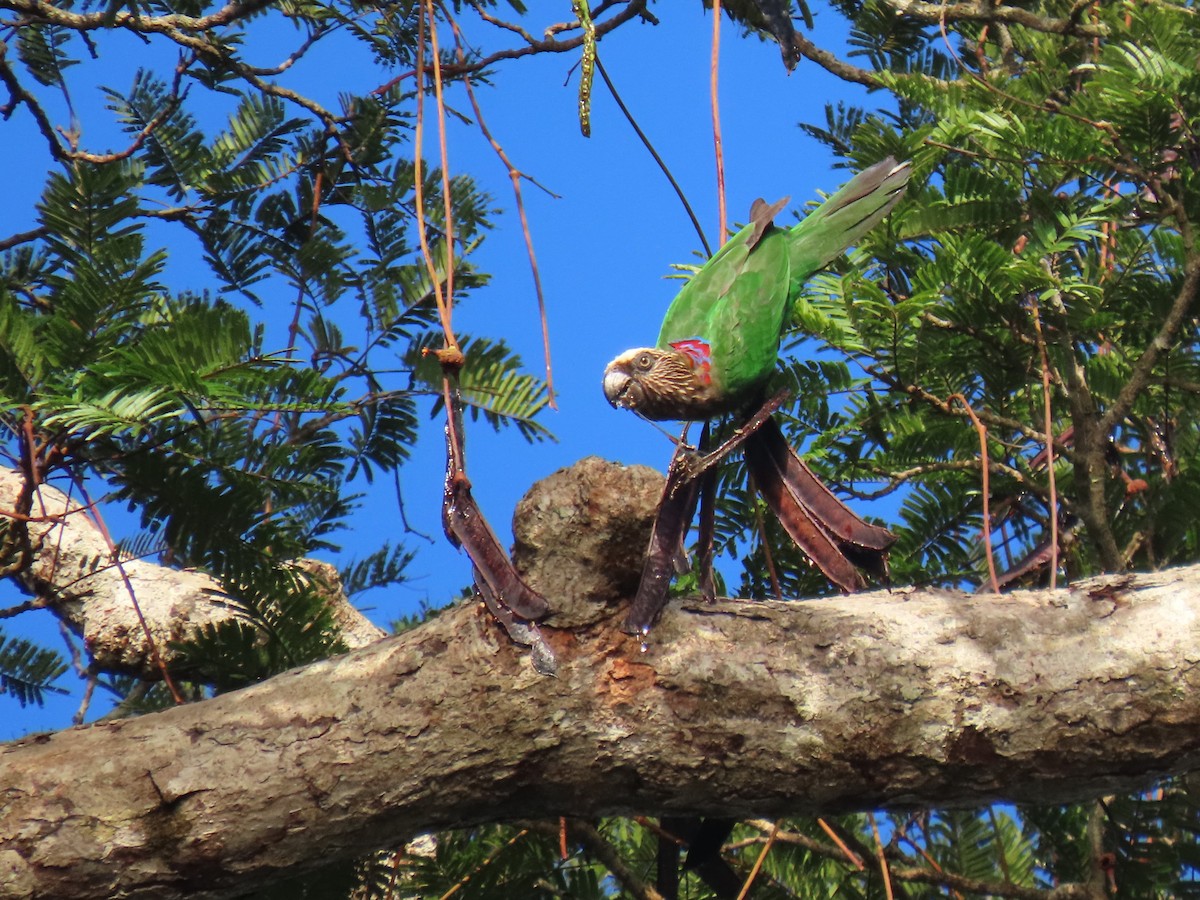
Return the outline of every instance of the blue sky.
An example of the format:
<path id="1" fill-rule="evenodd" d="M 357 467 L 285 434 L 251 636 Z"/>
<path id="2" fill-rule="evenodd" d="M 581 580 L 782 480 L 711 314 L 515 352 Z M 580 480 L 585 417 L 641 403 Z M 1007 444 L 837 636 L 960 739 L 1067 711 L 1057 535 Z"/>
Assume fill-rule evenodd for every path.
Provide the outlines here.
<path id="1" fill-rule="evenodd" d="M 658 431 L 633 415 L 608 407 L 599 386 L 607 360 L 628 347 L 651 344 L 677 283 L 666 279 L 671 263 L 695 261 L 700 242 L 672 190 L 596 76 L 590 140 L 580 134 L 577 106 L 578 53 L 536 56 L 502 63 L 478 96 L 490 129 L 516 166 L 558 195 L 555 199 L 527 182 L 524 195 L 546 297 L 559 409 L 542 420 L 559 441 L 528 445 L 515 432 L 496 434 L 482 422 L 468 428 L 468 466 L 477 499 L 504 543 L 509 542 L 512 508 L 533 482 L 588 455 L 665 469 L 672 447 Z M 797 124 L 823 121 L 825 102 L 863 102 L 866 93 L 803 61 L 789 77 L 775 44 L 743 37 L 726 21 L 721 45 L 720 92 L 728 209 L 731 223 L 742 220 L 753 198 L 791 196 L 793 210 L 850 177 Z M 600 54 L 621 95 L 681 184 L 712 242 L 717 232 L 716 184 L 709 100 L 711 17 L 696 4 L 656 4 L 660 26 L 630 22 L 600 42 Z M 521 353 L 530 372 L 542 372 L 542 350 L 534 290 L 507 172 L 477 129 L 455 122 L 449 136 L 450 169 L 472 175 L 503 212 L 475 260 L 493 279 L 455 311 L 455 327 L 463 332 L 504 337 Z M 434 421 L 401 476 L 406 517 L 431 543 L 412 535 L 405 540 L 418 552 L 409 583 L 361 598 L 373 619 L 383 624 L 424 604 L 442 605 L 470 581 L 469 561 L 445 541 L 439 524 L 444 451 L 439 421 Z M 7 234 L 31 227 L 48 157 L 26 111 L 1 124 L 9 160 L 28 174 L 11 187 L 0 215 L 0 232 Z M 280 81 L 334 106 L 338 92 L 370 90 L 394 74 L 333 45 L 318 49 Z M 103 105 L 100 84 L 124 90 L 151 53 L 126 35 L 104 37 L 129 49 L 94 65 L 95 87 L 78 78 L 75 101 L 91 149 L 122 145 Z M 346 559 L 372 551 L 382 535 L 402 537 L 395 496 L 389 484 L 377 483 L 343 539 Z M 0 706 L 18 713 L 20 721 L 0 731 L 0 740 L 32 728 L 61 727 L 78 703 L 78 685 L 68 676 L 74 695 L 39 714 L 20 711 L 5 697 Z M 205 272 L 195 264 L 194 248 L 166 243 L 175 253 L 168 273 L 173 290 L 204 288 Z M 4 622 L 9 634 L 34 634 L 51 646 L 62 646 L 53 621 L 26 616 Z M 297 39 L 277 26 L 254 37 L 265 49 L 261 65 L 281 58 Z M 493 49 L 508 37 L 464 13 L 462 23 L 470 42 Z M 831 12 L 818 13 L 815 40 L 826 45 L 840 43 L 841 21 Z M 447 97 L 459 109 L 470 109 L 461 89 Z M 530 30 L 537 31 L 551 20 L 530 20 Z M 292 302 L 280 286 L 279 308 Z M 436 153 L 431 137 L 425 153 Z"/>

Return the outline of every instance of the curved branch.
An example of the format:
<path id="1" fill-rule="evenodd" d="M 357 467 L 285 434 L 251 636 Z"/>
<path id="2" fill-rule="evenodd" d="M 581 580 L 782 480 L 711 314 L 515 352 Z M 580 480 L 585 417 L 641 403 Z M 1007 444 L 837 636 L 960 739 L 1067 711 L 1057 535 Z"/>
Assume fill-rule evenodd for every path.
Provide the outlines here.
<path id="1" fill-rule="evenodd" d="M 1107 36 L 1109 30 L 1105 25 L 1085 23 L 1076 16 L 1061 19 L 1041 15 L 1020 7 L 983 0 L 972 2 L 944 3 L 923 2 L 919 0 L 884 0 L 885 4 L 900 14 L 929 23 L 972 21 L 1018 25 L 1036 31 L 1054 34 L 1075 35 L 1094 38 Z"/>
<path id="2" fill-rule="evenodd" d="M 50 608 L 75 632 L 83 636 L 94 664 L 103 670 L 134 672 L 149 678 L 158 678 L 147 643 L 159 647 L 168 666 L 174 659 L 173 642 L 186 638 L 196 630 L 242 617 L 235 598 L 230 598 L 213 578 L 198 571 L 173 569 L 142 560 L 123 560 L 116 566 L 104 536 L 88 517 L 87 508 L 46 483 L 35 492 L 28 530 L 33 555 L 28 568 L 16 575 L 40 606 Z M 296 564 L 320 584 L 348 645 L 361 646 L 379 638 L 383 632 L 356 611 L 340 590 L 333 567 L 313 561 L 300 561 Z M 0 507 L 12 510 L 24 488 L 26 478 L 16 470 L 0 467 Z M 145 635 L 129 597 L 133 585 L 150 635 Z"/>
<path id="3" fill-rule="evenodd" d="M 834 54 L 819 47 L 797 30 L 794 34 L 794 44 L 803 56 L 843 80 L 864 85 L 871 88 L 879 87 L 880 84 L 875 74 L 868 70 L 854 66 L 841 60 Z"/>
<path id="4" fill-rule="evenodd" d="M 478 5 L 472 4 L 485 21 L 518 34 L 526 41 L 526 46 L 498 51 L 468 63 L 442 65 L 443 76 L 449 77 L 478 72 L 502 60 L 519 58 L 542 52 L 559 53 L 580 49 L 585 41 L 583 36 L 562 40 L 547 36 L 543 39 L 538 39 L 520 27 L 496 19 L 485 12 Z M 625 8 L 609 19 L 595 23 L 595 36 L 597 40 L 629 20 L 639 18 L 655 21 L 646 8 L 647 0 L 629 0 Z M 400 78 L 415 75 L 415 72 L 408 72 Z M 598 10 L 593 12 L 594 17 Z"/>
<path id="5" fill-rule="evenodd" d="M 1200 290 L 1200 255 L 1191 255 L 1185 264 L 1183 281 L 1158 332 L 1134 364 L 1131 374 L 1114 401 L 1105 412 L 1097 428 L 1106 437 L 1127 416 L 1137 398 L 1148 385 L 1155 366 L 1162 354 L 1169 351 L 1184 324 L 1189 320 Z M 1190 228 L 1181 231 L 1185 240 L 1190 240 Z"/>
<path id="6" fill-rule="evenodd" d="M 894 376 L 874 366 L 864 366 L 866 371 L 890 389 L 898 391 L 925 402 L 944 415 L 957 418 L 968 418 L 967 413 L 957 408 L 953 401 L 941 398 L 918 385 L 905 383 Z M 998 428 L 1021 435 L 1034 444 L 1040 443 L 1044 437 L 1038 430 L 1021 421 L 1000 415 L 982 408 L 976 413 L 981 421 L 990 428 Z"/>
<path id="7" fill-rule="evenodd" d="M 17 12 L 30 19 L 59 25 L 73 30 L 88 31 L 120 27 L 136 32 L 151 32 L 172 35 L 185 32 L 201 32 L 228 25 L 253 15 L 271 5 L 274 0 L 245 0 L 229 3 L 213 14 L 200 17 L 177 14 L 158 16 L 141 16 L 125 11 L 112 12 L 108 9 L 89 13 L 69 12 L 43 0 L 0 0 L 0 8 Z M 210 53 L 215 49 L 205 44 Z"/>
<path id="8" fill-rule="evenodd" d="M 7 43 L 0 40 L 0 79 L 9 91 L 10 101 L 0 111 L 6 119 L 18 105 L 23 104 L 28 108 L 39 130 L 48 143 L 51 156 L 56 159 L 61 159 L 66 152 L 60 143 L 59 136 L 45 111 L 37 101 L 20 82 L 7 59 Z"/>

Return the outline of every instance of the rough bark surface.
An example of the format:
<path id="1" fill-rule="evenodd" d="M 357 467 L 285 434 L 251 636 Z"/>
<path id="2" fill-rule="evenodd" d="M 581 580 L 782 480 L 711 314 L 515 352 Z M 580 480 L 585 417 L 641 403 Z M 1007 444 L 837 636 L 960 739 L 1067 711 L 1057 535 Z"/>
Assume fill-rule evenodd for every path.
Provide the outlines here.
<path id="1" fill-rule="evenodd" d="M 559 661 L 558 678 L 541 677 L 486 613 L 471 604 L 450 609 L 413 631 L 210 701 L 137 718 L 32 737 L 0 747 L 0 898 L 232 896 L 373 847 L 394 846 L 420 831 L 501 819 L 620 814 L 766 816 L 901 806 L 1063 801 L 1140 787 L 1156 774 L 1195 768 L 1200 761 L 1200 567 L 1087 581 L 1065 590 L 988 597 L 937 591 L 881 591 L 842 599 L 792 603 L 734 601 L 673 603 L 645 644 L 616 630 L 625 610 L 613 600 L 641 561 L 645 504 L 651 507 L 662 482 L 642 472 L 588 460 L 549 479 L 524 501 L 518 523 L 525 570 L 555 605 L 557 592 L 578 600 L 560 606 L 576 625 L 543 628 Z M 569 546 L 589 561 L 572 564 Z"/>
<path id="2" fill-rule="evenodd" d="M 133 558 L 114 565 L 108 542 L 81 505 L 53 486 L 41 485 L 34 494 L 28 531 L 34 554 L 31 566 L 16 575 L 30 593 L 82 636 L 94 663 L 102 670 L 128 671 L 157 678 L 146 635 L 147 630 L 168 666 L 172 657 L 171 642 L 184 639 L 190 632 L 240 615 L 237 608 L 214 579 L 201 572 L 173 569 Z M 323 586 L 348 646 L 361 646 L 385 634 L 351 605 L 342 591 L 333 566 L 313 560 L 301 560 L 296 564 Z M 0 467 L 0 509 L 13 509 L 25 483 L 22 472 Z M 131 597 L 136 599 L 146 625 L 142 625 Z"/>
<path id="3" fill-rule="evenodd" d="M 473 606 L 457 607 L 410 633 L 209 701 L 134 719 L 21 740 L 0 749 L 0 876 L 4 897 L 167 897 L 250 889 L 278 874 L 390 844 L 422 830 L 505 818 L 642 813 L 759 816 L 886 806 L 1060 801 L 1138 787 L 1155 774 L 1195 767 L 1200 755 L 1200 567 L 1134 577 L 1096 579 L 1065 590 L 987 598 L 944 592 L 882 592 L 808 603 L 736 602 L 672 604 L 645 648 L 607 622 L 572 630 L 545 629 L 560 660 L 559 678 L 539 677 L 487 616 Z"/>
<path id="4" fill-rule="evenodd" d="M 642 569 L 642 556 L 666 479 L 660 472 L 645 466 L 624 466 L 589 456 L 533 485 L 516 507 L 513 523 L 513 561 L 528 584 L 547 598 L 553 598 L 547 624 L 559 627 L 570 627 L 595 621 L 610 613 L 636 592 Z"/>

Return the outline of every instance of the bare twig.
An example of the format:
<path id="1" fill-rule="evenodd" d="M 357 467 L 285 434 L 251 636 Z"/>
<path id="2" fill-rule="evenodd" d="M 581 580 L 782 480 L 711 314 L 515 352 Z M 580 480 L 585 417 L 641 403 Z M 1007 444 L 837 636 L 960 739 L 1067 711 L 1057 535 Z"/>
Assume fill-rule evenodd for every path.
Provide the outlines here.
<path id="1" fill-rule="evenodd" d="M 719 76 L 719 57 L 721 14 L 721 0 L 712 0 L 712 14 L 713 18 L 710 72 L 710 100 L 713 128 L 714 153 L 717 183 L 718 221 L 719 225 L 717 240 L 718 247 L 724 244 L 728 236 L 726 215 L 724 162 L 718 98 Z"/>
<path id="2" fill-rule="evenodd" d="M 600 56 L 596 55 L 596 67 L 618 107 L 669 182 L 684 208 L 697 233 L 706 255 L 711 257 L 713 253 L 699 220 L 681 188 L 668 167 L 651 143 L 623 101 L 602 63 Z"/>
<path id="3" fill-rule="evenodd" d="M 766 857 L 774 843 L 779 831 L 778 822 L 775 822 L 765 843 L 737 897 L 737 900 L 745 900 L 762 867 Z"/>
<path id="4" fill-rule="evenodd" d="M 500 144 L 493 136 L 487 126 L 471 82 L 469 75 L 463 75 L 463 82 L 477 122 L 481 132 L 506 168 L 513 186 L 516 205 L 529 261 L 534 284 L 543 343 L 548 401 L 551 408 L 557 409 L 545 299 L 531 233 L 528 222 L 521 186 L 522 172 L 515 167 Z M 461 34 L 457 22 L 443 4 L 443 10 L 454 32 L 456 43 L 456 55 L 461 65 L 465 61 Z"/>
<path id="5" fill-rule="evenodd" d="M 854 867 L 860 871 L 865 870 L 865 865 L 860 857 L 852 851 L 850 849 L 837 833 L 827 822 L 824 818 L 819 817 L 817 820 L 818 824 L 822 829 L 835 843 L 844 856 Z"/>
<path id="6" fill-rule="evenodd" d="M 1055 458 L 1051 393 L 1050 362 L 1042 330 L 1037 297 L 1034 293 L 1030 299 L 1030 306 L 1039 353 L 1043 394 L 1043 422 L 1047 460 L 1051 549 L 1049 586 L 1052 591 L 1056 587 L 1058 563 L 1058 509 L 1054 462 Z"/>
<path id="7" fill-rule="evenodd" d="M 885 890 L 887 900 L 894 900 L 894 896 L 891 877 L 883 845 L 877 825 L 875 813 L 873 811 L 870 815 L 871 830 L 876 846 L 879 867 Z"/>
<path id="8" fill-rule="evenodd" d="M 653 887 L 647 884 L 630 868 L 610 842 L 592 825 L 580 819 L 567 819 L 567 825 L 571 836 L 582 844 L 587 851 L 609 871 L 624 891 L 637 900 L 664 900 L 663 896 Z M 547 828 L 553 827 L 552 823 L 544 823 Z M 536 823 L 530 827 L 539 827 Z"/>
<path id="9" fill-rule="evenodd" d="M 418 33 L 416 67 L 418 85 L 414 145 L 414 180 L 415 210 L 419 243 L 429 278 L 433 286 L 435 300 L 443 332 L 444 345 L 447 350 L 458 347 L 452 328 L 451 314 L 441 280 L 438 275 L 430 247 L 426 227 L 423 167 L 424 125 L 424 101 L 426 22 L 426 10 L 428 10 L 432 28 L 437 28 L 432 12 L 432 0 L 422 0 L 422 9 L 418 22 Z M 435 66 L 438 65 L 435 54 Z"/>
<path id="10" fill-rule="evenodd" d="M 992 524 L 990 512 L 990 495 L 987 441 L 987 430 L 963 394 L 953 394 L 949 400 L 958 400 L 971 420 L 979 437 L 982 464 L 981 471 L 982 512 L 983 520 L 982 532 L 989 577 L 993 591 L 998 594 L 1000 591 L 994 558 L 991 537 Z"/>

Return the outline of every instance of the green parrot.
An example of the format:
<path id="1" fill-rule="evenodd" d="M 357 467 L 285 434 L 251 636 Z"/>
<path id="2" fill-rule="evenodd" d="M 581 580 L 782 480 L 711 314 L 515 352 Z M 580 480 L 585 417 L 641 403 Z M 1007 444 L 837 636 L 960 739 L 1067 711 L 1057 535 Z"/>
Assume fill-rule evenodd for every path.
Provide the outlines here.
<path id="1" fill-rule="evenodd" d="M 775 370 L 782 331 L 804 281 L 836 258 L 889 213 L 903 194 L 910 174 L 910 165 L 888 158 L 860 173 L 793 228 L 777 228 L 772 222 L 788 199 L 770 206 L 758 199 L 751 208 L 751 220 L 718 251 L 680 291 L 667 310 L 656 347 L 627 350 L 607 365 L 602 384 L 611 405 L 629 409 L 650 420 L 706 420 L 732 412 L 743 418 L 729 445 L 743 443 L 746 462 L 761 495 L 796 544 L 836 586 L 849 593 L 867 587 L 860 568 L 886 578 L 886 554 L 896 537 L 886 529 L 863 521 L 828 490 L 789 445 L 771 414 L 780 397 L 764 404 L 767 384 Z M 681 444 L 671 467 L 650 540 L 640 584 L 622 629 L 644 637 L 666 604 L 667 589 L 682 552 L 682 542 L 699 500 L 701 507 L 701 593 L 711 599 L 712 471 L 696 477 L 686 458 L 692 451 Z"/>
<path id="2" fill-rule="evenodd" d="M 758 199 L 751 208 L 751 222 L 730 238 L 680 291 L 668 309 L 655 347 L 629 350 L 616 357 L 604 370 L 604 394 L 612 406 L 627 408 L 648 419 L 698 421 L 741 410 L 762 399 L 766 385 L 775 369 L 781 334 L 802 285 L 812 275 L 832 261 L 886 216 L 903 194 L 910 172 L 909 165 L 889 158 L 861 172 L 793 228 L 777 228 L 772 220 L 788 202 L 787 198 L 771 206 Z"/>

